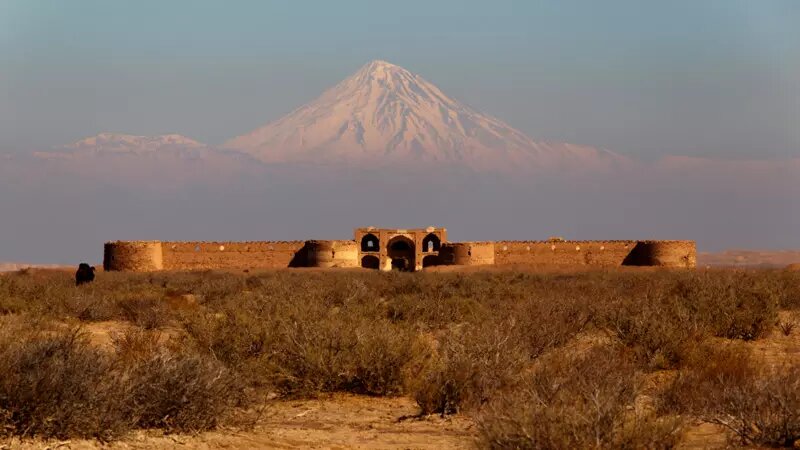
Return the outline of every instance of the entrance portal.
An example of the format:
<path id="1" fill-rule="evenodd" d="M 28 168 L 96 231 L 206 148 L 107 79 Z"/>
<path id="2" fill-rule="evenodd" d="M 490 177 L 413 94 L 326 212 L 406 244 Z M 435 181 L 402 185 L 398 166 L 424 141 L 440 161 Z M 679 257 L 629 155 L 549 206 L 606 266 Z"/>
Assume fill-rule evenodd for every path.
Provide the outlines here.
<path id="1" fill-rule="evenodd" d="M 396 236 L 389 241 L 388 246 L 388 256 L 391 260 L 391 264 L 392 270 L 409 271 L 415 271 L 415 253 L 414 242 L 410 239 L 404 236 Z"/>

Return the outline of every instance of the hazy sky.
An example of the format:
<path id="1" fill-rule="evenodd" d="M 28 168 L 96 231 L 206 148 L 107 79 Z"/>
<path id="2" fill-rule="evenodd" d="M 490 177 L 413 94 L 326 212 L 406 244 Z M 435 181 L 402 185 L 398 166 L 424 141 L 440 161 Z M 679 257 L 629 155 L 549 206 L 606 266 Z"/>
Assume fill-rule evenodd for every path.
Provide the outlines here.
<path id="1" fill-rule="evenodd" d="M 800 157 L 800 1 L 741 0 L 645 2 L 641 1 L 472 1 L 460 0 L 348 1 L 74 1 L 0 0 L 0 152 L 26 151 L 66 143 L 104 131 L 144 134 L 180 133 L 214 145 L 277 118 L 313 98 L 372 59 L 385 59 L 420 74 L 455 98 L 502 119 L 535 138 L 594 145 L 649 159 L 668 153 L 731 157 Z"/>

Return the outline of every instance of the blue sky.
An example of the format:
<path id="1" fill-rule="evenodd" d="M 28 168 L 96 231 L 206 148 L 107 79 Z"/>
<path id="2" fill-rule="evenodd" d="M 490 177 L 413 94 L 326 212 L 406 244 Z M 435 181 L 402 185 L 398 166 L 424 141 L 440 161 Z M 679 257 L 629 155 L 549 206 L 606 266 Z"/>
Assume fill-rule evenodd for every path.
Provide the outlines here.
<path id="1" fill-rule="evenodd" d="M 75 1 L 0 0 L 0 152 L 28 151 L 66 143 L 105 131 L 145 134 L 180 133 L 214 145 L 277 118 L 313 98 L 372 59 L 385 59 L 420 74 L 455 98 L 498 117 L 534 138 L 600 146 L 647 159 L 670 153 L 735 158 L 773 158 L 800 156 L 800 1 L 740 0 L 647 2 L 643 1 L 310 1 Z"/>

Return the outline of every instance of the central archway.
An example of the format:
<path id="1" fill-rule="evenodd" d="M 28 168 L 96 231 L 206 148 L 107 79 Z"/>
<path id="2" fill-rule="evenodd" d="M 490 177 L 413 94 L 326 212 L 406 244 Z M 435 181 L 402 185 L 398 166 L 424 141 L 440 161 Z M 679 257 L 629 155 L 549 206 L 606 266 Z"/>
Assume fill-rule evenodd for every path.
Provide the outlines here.
<path id="1" fill-rule="evenodd" d="M 414 271 L 416 263 L 415 258 L 416 254 L 414 241 L 404 236 L 394 236 L 387 244 L 387 253 L 391 263 L 392 270 L 409 271 Z"/>

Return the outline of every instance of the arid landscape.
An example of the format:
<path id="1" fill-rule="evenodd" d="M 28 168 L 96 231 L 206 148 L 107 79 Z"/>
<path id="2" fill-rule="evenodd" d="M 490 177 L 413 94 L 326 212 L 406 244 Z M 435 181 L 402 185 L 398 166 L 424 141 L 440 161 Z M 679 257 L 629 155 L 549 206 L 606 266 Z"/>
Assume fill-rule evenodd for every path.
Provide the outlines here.
<path id="1" fill-rule="evenodd" d="M 628 268 L 601 271 L 538 273 L 513 270 L 385 273 L 362 270 L 279 270 L 255 273 L 213 272 L 99 273 L 96 282 L 75 288 L 72 271 L 31 269 L 0 275 L 0 444 L 10 448 L 172 448 L 178 446 L 204 448 L 723 448 L 728 445 L 790 446 L 800 438 L 800 377 L 800 273 L 786 270 L 660 270 Z"/>
<path id="2" fill-rule="evenodd" d="M 800 26 L 800 1 L 788 0 L 550 2 L 436 0 L 279 2 L 1 0 L 0 5 L 0 450 L 111 449 L 655 449 L 800 448 Z"/>

